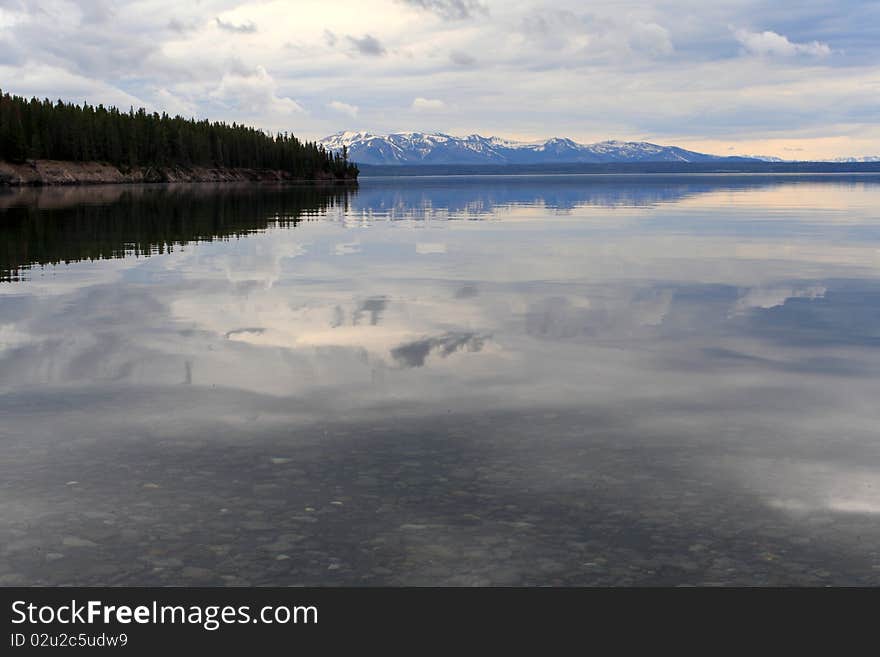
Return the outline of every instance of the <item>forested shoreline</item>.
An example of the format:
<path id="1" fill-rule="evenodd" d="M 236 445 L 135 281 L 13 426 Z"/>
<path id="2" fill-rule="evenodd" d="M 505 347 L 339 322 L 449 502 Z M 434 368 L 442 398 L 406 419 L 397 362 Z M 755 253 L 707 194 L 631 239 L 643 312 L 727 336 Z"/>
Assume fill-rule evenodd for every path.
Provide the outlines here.
<path id="1" fill-rule="evenodd" d="M 279 171 L 292 179 L 356 179 L 358 167 L 347 159 L 347 153 L 331 153 L 316 143 L 303 141 L 287 133 L 270 134 L 243 124 L 191 119 L 133 108 L 126 112 L 114 107 L 25 98 L 7 93 L 0 89 L 0 159 L 19 165 L 30 160 L 51 160 L 75 162 L 104 162 L 119 168 L 123 172 L 136 168 L 191 167 Z"/>

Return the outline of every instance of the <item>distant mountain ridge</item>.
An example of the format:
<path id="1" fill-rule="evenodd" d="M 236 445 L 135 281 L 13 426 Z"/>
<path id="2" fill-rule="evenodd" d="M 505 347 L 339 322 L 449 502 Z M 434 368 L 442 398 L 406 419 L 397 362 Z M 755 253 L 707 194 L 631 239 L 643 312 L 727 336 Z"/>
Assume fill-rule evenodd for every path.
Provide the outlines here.
<path id="1" fill-rule="evenodd" d="M 394 164 L 404 165 L 425 164 L 442 165 L 487 164 L 612 163 L 639 162 L 672 162 L 761 161 L 755 157 L 726 157 L 695 152 L 673 146 L 663 146 L 647 142 L 605 141 L 589 144 L 580 144 L 570 139 L 557 137 L 537 142 L 520 142 L 475 134 L 464 137 L 457 137 L 442 133 L 405 132 L 380 135 L 364 132 L 340 132 L 319 140 L 318 144 L 333 152 L 339 152 L 346 146 L 350 159 L 359 164 L 385 165 Z"/>

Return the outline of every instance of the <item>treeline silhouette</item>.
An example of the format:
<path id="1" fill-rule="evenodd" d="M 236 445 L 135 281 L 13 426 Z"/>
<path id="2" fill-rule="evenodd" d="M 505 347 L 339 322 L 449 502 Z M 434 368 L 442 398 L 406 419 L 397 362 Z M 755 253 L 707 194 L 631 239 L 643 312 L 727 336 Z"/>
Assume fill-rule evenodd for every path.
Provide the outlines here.
<path id="1" fill-rule="evenodd" d="M 235 123 L 213 122 L 147 112 L 144 108 L 125 112 L 113 107 L 95 106 L 26 98 L 5 93 L 0 88 L 0 159 L 18 163 L 33 159 L 107 162 L 120 167 L 157 166 L 195 166 L 284 170 L 295 178 L 311 179 L 321 177 L 352 178 L 357 177 L 357 166 L 348 160 L 346 152 L 333 154 L 314 142 L 304 142 L 287 133 L 271 135 L 255 128 Z"/>
<path id="2" fill-rule="evenodd" d="M 243 185 L 214 185 L 182 189 L 174 187 L 90 188 L 88 203 L 72 190 L 18 190 L 0 194 L 0 282 L 10 282 L 29 278 L 28 270 L 36 266 L 132 256 L 142 257 L 169 252 L 187 243 L 231 239 L 275 226 L 294 227 L 305 218 L 319 215 L 334 207 L 347 208 L 352 188 L 332 186 L 280 186 L 268 188 Z"/>

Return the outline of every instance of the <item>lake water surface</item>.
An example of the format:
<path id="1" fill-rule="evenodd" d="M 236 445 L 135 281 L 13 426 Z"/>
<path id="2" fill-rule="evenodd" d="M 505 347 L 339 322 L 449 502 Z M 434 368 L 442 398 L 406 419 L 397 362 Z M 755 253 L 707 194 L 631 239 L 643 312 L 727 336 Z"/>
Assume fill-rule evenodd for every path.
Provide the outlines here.
<path id="1" fill-rule="evenodd" d="M 771 585 L 880 584 L 880 178 L 867 176 L 584 176 L 363 179 L 358 188 L 116 186 L 0 192 L 0 585 L 163 585 Z"/>

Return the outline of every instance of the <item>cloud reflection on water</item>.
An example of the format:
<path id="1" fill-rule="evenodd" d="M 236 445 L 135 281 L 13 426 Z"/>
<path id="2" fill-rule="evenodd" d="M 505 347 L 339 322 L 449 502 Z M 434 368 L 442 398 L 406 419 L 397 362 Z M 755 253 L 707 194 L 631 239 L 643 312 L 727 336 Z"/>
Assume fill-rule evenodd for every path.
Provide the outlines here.
<path id="1" fill-rule="evenodd" d="M 357 583 L 364 567 L 382 582 L 451 582 L 463 562 L 488 583 L 690 581 L 873 582 L 869 561 L 880 551 L 880 533 L 823 514 L 874 514 L 880 360 L 879 187 L 868 181 L 717 180 L 668 184 L 616 181 L 592 187 L 582 181 L 364 181 L 356 195 L 327 209 L 324 219 L 250 230 L 236 238 L 194 243 L 157 257 L 87 261 L 29 271 L 29 280 L 0 284 L 0 402 L 4 411 L 4 473 L 31 476 L 32 505 L 48 505 L 54 481 L 111 458 L 135 472 L 190 465 L 195 489 L 224 494 L 197 472 L 227 469 L 293 503 L 309 487 L 358 491 L 384 512 L 389 524 L 367 531 L 369 514 L 352 504 L 350 526 L 385 539 L 381 551 L 393 571 L 370 558 L 340 581 Z M 787 551 L 803 572 L 770 565 L 745 545 L 695 548 L 708 534 L 724 530 Z M 302 472 L 285 483 L 247 463 L 288 452 Z M 316 553 L 353 548 L 360 539 L 336 524 L 325 540 L 305 532 Z M 37 563 L 6 555 L 0 562 L 30 582 L 40 580 Z M 11 530 L 26 535 L 19 497 L 9 493 L 4 503 Z M 310 563 L 295 562 L 283 576 L 320 582 Z M 633 574 L 586 565 L 603 558 L 636 564 Z M 389 493 L 394 477 L 415 487 L 405 505 Z M 189 523 L 207 522 L 208 500 L 185 512 Z M 432 220 L 474 210 L 489 221 Z M 83 556 L 83 581 L 99 581 L 95 563 Z M 224 548 L 243 555 L 253 539 L 239 536 Z M 525 523 L 523 540 L 508 535 L 505 523 Z M 125 550 L 101 553 L 110 562 L 134 546 L 114 534 Z M 488 525 L 458 524 L 462 514 L 480 515 Z M 232 532 L 246 520 L 237 515 L 216 530 Z M 514 573 L 498 565 L 520 550 Z M 120 483 L 119 506 L 137 504 Z M 593 556 L 573 556 L 582 542 Z M 431 575 L 431 558 L 447 569 Z M 261 581 L 257 563 L 245 569 Z M 145 570 L 133 579 L 154 582 Z M 520 516 L 505 508 L 529 506 Z M 233 451 L 210 456 L 198 449 Z"/>

